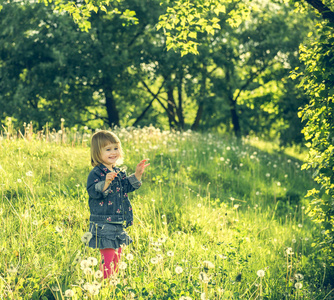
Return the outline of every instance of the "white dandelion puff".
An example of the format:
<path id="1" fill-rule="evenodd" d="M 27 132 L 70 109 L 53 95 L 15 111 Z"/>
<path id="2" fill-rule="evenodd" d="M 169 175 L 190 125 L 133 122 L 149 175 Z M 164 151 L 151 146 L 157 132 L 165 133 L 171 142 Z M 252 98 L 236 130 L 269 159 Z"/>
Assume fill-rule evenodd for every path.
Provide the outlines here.
<path id="1" fill-rule="evenodd" d="M 91 240 L 92 236 L 92 233 L 90 232 L 86 232 L 86 234 L 85 232 L 81 238 L 81 240 L 83 243 L 87 243 Z"/>
<path id="2" fill-rule="evenodd" d="M 301 282 L 297 282 L 295 285 L 296 290 L 297 289 L 301 289 L 303 285 L 302 284 Z"/>
<path id="3" fill-rule="evenodd" d="M 89 267 L 90 264 L 89 264 L 87 260 L 82 260 L 80 264 L 82 270 L 83 270 Z"/>
<path id="4" fill-rule="evenodd" d="M 177 266 L 175 269 L 175 271 L 177 274 L 181 274 L 183 272 L 183 268 L 181 266 Z"/>
<path id="5" fill-rule="evenodd" d="M 204 268 L 210 269 L 214 269 L 215 267 L 213 263 L 209 261 L 203 261 Z"/>
<path id="6" fill-rule="evenodd" d="M 26 176 L 31 177 L 33 176 L 33 172 L 32 171 L 28 171 L 26 174 Z"/>
<path id="7" fill-rule="evenodd" d="M 128 255 L 127 253 L 126 259 L 129 260 L 133 260 L 134 258 L 133 254 L 129 253 Z"/>
<path id="8" fill-rule="evenodd" d="M 265 275 L 265 271 L 263 270 L 258 270 L 257 272 L 257 276 L 260 277 L 264 277 Z"/>
<path id="9" fill-rule="evenodd" d="M 127 267 L 127 263 L 126 262 L 123 262 L 119 263 L 119 269 L 121 270 L 125 270 Z"/>
<path id="10" fill-rule="evenodd" d="M 65 291 L 65 297 L 70 298 L 74 296 L 74 291 L 70 289 L 69 289 Z"/>
<path id="11" fill-rule="evenodd" d="M 167 256 L 171 257 L 174 256 L 174 252 L 172 251 L 168 251 L 167 254 Z"/>
<path id="12" fill-rule="evenodd" d="M 103 277 L 103 274 L 101 270 L 99 270 L 95 272 L 95 278 L 97 278 L 98 279 Z"/>
<path id="13" fill-rule="evenodd" d="M 158 263 L 158 259 L 155 257 L 151 259 L 151 263 L 153 264 L 157 264 Z"/>
<path id="14" fill-rule="evenodd" d="M 96 266 L 98 262 L 96 258 L 94 257 L 89 257 L 87 260 L 90 266 L 91 265 Z"/>

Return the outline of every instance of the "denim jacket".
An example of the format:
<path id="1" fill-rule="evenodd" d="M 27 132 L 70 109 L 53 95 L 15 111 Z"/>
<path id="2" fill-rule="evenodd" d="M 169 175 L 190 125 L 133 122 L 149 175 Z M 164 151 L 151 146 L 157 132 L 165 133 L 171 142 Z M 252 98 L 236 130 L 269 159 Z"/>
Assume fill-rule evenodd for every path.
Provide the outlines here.
<path id="1" fill-rule="evenodd" d="M 141 186 L 141 182 L 137 180 L 134 174 L 126 176 L 126 173 L 118 168 L 114 168 L 114 171 L 118 173 L 117 177 L 112 181 L 106 190 L 102 192 L 105 184 L 105 177 L 107 173 L 112 172 L 102 164 L 100 164 L 93 169 L 90 173 L 87 180 L 87 190 L 89 195 L 90 219 L 91 222 L 111 223 L 124 223 L 125 227 L 133 225 L 133 216 L 132 207 L 127 194 L 137 189 Z"/>

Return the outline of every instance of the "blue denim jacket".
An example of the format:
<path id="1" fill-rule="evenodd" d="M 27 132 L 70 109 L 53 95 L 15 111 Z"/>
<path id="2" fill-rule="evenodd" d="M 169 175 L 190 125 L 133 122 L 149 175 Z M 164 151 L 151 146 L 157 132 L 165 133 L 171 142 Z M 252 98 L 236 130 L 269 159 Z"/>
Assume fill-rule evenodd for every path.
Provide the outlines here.
<path id="1" fill-rule="evenodd" d="M 141 182 L 136 178 L 134 174 L 126 176 L 126 172 L 122 171 L 118 168 L 114 168 L 114 171 L 118 173 L 117 177 L 114 179 L 106 190 L 102 192 L 105 184 L 105 177 L 107 173 L 112 172 L 102 164 L 100 164 L 93 169 L 90 173 L 87 180 L 87 190 L 89 195 L 90 219 L 91 222 L 106 223 L 124 223 L 125 227 L 133 225 L 133 216 L 132 207 L 127 194 L 137 189 L 141 186 Z"/>

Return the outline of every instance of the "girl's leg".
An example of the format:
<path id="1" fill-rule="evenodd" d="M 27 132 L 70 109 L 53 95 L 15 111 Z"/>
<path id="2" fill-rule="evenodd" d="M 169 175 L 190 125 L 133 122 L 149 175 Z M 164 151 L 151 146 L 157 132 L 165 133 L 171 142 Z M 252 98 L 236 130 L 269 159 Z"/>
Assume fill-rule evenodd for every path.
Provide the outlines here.
<path id="1" fill-rule="evenodd" d="M 120 246 L 117 251 L 115 249 L 114 262 L 113 260 L 114 264 L 114 269 L 115 273 L 118 273 L 119 269 L 118 266 L 121 256 L 122 249 Z"/>
<path id="2" fill-rule="evenodd" d="M 104 279 L 108 278 L 109 277 L 114 273 L 115 267 L 116 266 L 111 266 L 111 263 L 114 263 L 115 257 L 116 256 L 117 256 L 115 249 L 109 248 L 105 248 L 107 249 L 100 249 L 101 256 L 102 260 L 100 267 L 101 271 L 103 271 Z"/>

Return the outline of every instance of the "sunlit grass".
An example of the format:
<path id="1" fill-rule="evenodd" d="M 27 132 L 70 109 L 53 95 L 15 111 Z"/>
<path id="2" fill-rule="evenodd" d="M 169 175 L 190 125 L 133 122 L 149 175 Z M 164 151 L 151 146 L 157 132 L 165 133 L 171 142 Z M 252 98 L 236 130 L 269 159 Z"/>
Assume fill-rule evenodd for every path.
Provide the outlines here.
<path id="1" fill-rule="evenodd" d="M 121 269 L 118 277 L 101 281 L 99 270 L 99 251 L 86 247 L 81 238 L 88 229 L 88 197 L 85 189 L 86 179 L 91 167 L 89 161 L 89 141 L 91 133 L 88 129 L 78 132 L 63 127 L 61 133 L 47 129 L 37 135 L 29 127 L 21 134 L 7 128 L 0 141 L 0 161 L 1 189 L 0 218 L 3 225 L 0 234 L 0 293 L 6 299 L 118 299 L 327 299 L 333 294 L 325 285 L 328 280 L 326 258 L 313 244 L 314 237 L 322 234 L 307 216 L 307 201 L 304 196 L 314 183 L 309 173 L 299 170 L 302 162 L 290 153 L 286 155 L 276 151 L 275 146 L 263 147 L 263 142 L 247 139 L 240 141 L 212 135 L 201 135 L 193 132 L 177 133 L 164 132 L 152 127 L 142 129 L 134 128 L 116 130 L 125 151 L 125 163 L 130 174 L 141 159 L 150 158 L 151 165 L 143 177 L 143 187 L 130 195 L 134 211 L 134 226 L 127 229 L 134 242 L 123 250 Z"/>

